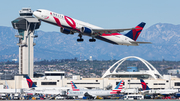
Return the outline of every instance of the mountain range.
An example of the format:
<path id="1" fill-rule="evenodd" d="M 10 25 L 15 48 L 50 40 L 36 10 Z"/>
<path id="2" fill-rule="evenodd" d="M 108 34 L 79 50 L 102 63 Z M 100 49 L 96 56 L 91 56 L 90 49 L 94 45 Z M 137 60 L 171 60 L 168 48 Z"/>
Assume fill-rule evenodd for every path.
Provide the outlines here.
<path id="1" fill-rule="evenodd" d="M 149 60 L 160 60 L 179 61 L 180 59 L 180 25 L 176 25 L 165 23 L 158 23 L 153 25 L 146 29 L 144 29 L 137 40 L 137 41 L 141 41 L 152 42 L 152 44 L 141 44 L 138 46 L 128 46 L 114 45 L 100 40 L 96 40 L 96 42 L 89 42 L 90 37 L 84 36 L 83 35 L 84 41 L 82 42 L 77 42 L 78 34 L 76 33 L 73 35 L 68 35 L 58 32 L 45 32 L 40 30 L 36 31 L 35 30 L 35 34 L 39 36 L 33 40 L 36 44 L 34 48 L 34 55 L 35 61 L 44 60 L 44 59 L 48 60 L 57 59 L 66 59 L 77 58 L 80 60 L 88 59 L 91 55 L 93 60 L 105 60 L 118 59 L 118 60 L 127 56 L 137 56 L 144 59 Z M 16 30 L 11 27 L 0 26 L 0 61 L 5 61 L 13 59 L 18 59 L 18 54 L 19 48 L 16 44 L 18 43 L 18 38 L 15 38 L 15 35 L 19 35 L 18 34 L 17 30 Z"/>

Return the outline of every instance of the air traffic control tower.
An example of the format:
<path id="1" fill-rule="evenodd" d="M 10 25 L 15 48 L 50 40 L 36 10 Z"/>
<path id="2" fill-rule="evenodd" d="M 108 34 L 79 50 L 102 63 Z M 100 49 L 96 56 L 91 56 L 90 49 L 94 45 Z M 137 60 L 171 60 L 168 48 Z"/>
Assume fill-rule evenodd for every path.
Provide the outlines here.
<path id="1" fill-rule="evenodd" d="M 37 35 L 34 35 L 34 31 L 40 27 L 41 23 L 37 18 L 33 17 L 33 11 L 29 8 L 23 8 L 23 9 L 19 11 L 20 17 L 12 21 L 13 28 L 18 30 L 19 35 L 15 35 L 15 37 L 19 38 L 19 43 L 16 44 L 19 46 L 19 74 L 28 74 L 31 78 L 33 77 L 34 63 L 34 47 L 35 43 L 33 42 L 33 38 L 37 37 Z"/>

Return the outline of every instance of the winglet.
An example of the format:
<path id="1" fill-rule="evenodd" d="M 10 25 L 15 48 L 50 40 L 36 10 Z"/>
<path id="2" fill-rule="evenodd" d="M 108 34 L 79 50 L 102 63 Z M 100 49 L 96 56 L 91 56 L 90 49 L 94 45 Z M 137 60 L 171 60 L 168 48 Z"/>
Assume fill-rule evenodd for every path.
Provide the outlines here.
<path id="1" fill-rule="evenodd" d="M 75 91 L 79 91 L 79 90 L 76 86 L 72 80 L 71 82 L 72 90 Z"/>
<path id="2" fill-rule="evenodd" d="M 28 75 L 25 75 L 29 88 L 37 87 L 29 77 Z"/>
<path id="3" fill-rule="evenodd" d="M 124 35 L 134 40 L 135 41 L 136 41 L 141 32 L 144 27 L 146 23 L 142 22 L 140 24 L 135 27 L 135 29 L 133 29 L 126 34 Z"/>
<path id="4" fill-rule="evenodd" d="M 143 91 L 144 90 L 150 90 L 150 89 L 145 82 L 141 79 L 140 79 Z"/>

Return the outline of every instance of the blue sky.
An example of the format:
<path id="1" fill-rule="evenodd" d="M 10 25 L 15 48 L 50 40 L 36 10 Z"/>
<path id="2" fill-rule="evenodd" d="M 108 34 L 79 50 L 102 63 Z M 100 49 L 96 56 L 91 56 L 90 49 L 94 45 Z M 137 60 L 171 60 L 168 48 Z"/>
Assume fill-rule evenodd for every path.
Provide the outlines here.
<path id="1" fill-rule="evenodd" d="M 19 17 L 19 11 L 24 7 L 29 7 L 33 10 L 41 9 L 45 9 L 69 16 L 76 19 L 93 24 L 100 27 L 107 28 L 128 28 L 136 26 L 138 24 L 143 21 L 147 23 L 145 28 L 147 28 L 154 24 L 159 23 L 167 23 L 176 24 L 174 25 L 180 24 L 180 0 L 3 0 L 0 4 L 0 11 L 1 17 L 0 22 L 0 26 L 5 26 L 12 27 L 11 22 L 13 20 Z M 40 30 L 47 31 L 59 31 L 59 28 L 53 25 L 51 25 L 46 23 L 42 23 Z"/>

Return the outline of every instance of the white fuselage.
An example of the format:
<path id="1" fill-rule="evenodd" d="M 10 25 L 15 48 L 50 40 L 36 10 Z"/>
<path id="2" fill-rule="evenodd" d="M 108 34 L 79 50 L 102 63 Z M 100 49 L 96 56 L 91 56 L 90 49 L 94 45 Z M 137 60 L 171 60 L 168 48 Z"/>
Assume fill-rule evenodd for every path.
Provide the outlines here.
<path id="1" fill-rule="evenodd" d="M 138 94 L 129 94 L 131 95 L 126 95 L 124 96 L 124 100 L 140 100 L 144 99 L 144 95 Z"/>
<path id="2" fill-rule="evenodd" d="M 62 14 L 60 14 L 50 11 L 41 9 L 33 12 L 34 16 L 43 21 L 60 27 L 63 28 L 70 30 L 74 32 L 78 32 L 78 33 L 80 32 L 80 28 L 85 27 L 92 29 L 104 29 L 97 26 L 95 26 L 91 24 L 80 21 L 76 19 L 71 18 Z M 111 43 L 121 45 L 129 45 L 135 46 L 139 45 L 135 43 L 131 43 L 131 42 L 135 41 L 130 38 L 126 36 L 122 35 L 118 33 L 119 34 L 114 35 L 110 34 L 106 34 L 95 36 L 95 38 Z M 83 33 L 81 34 L 86 35 L 92 37 L 90 34 Z"/>
<path id="3" fill-rule="evenodd" d="M 0 93 L 20 93 L 20 89 L 0 89 Z"/>
<path id="4" fill-rule="evenodd" d="M 29 93 L 33 93 L 33 94 L 37 93 L 46 94 L 61 94 L 63 90 L 64 91 L 68 91 L 67 90 L 72 88 L 67 87 L 53 87 L 55 88 L 49 87 L 33 87 L 35 88 L 25 89 L 24 92 Z"/>
<path id="5" fill-rule="evenodd" d="M 162 94 L 174 94 L 178 92 L 178 89 L 165 89 L 161 90 L 149 90 L 148 93 L 151 94 L 157 94 L 155 93 Z"/>
<path id="6" fill-rule="evenodd" d="M 74 96 L 72 97 L 78 96 L 76 97 L 80 98 L 84 97 L 85 93 L 87 93 L 92 96 L 96 98 L 98 96 L 107 96 L 115 94 L 117 92 L 112 93 L 112 90 L 83 90 L 79 91 L 68 91 L 67 95 L 70 96 Z"/>

